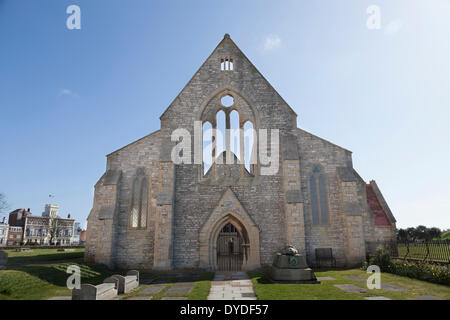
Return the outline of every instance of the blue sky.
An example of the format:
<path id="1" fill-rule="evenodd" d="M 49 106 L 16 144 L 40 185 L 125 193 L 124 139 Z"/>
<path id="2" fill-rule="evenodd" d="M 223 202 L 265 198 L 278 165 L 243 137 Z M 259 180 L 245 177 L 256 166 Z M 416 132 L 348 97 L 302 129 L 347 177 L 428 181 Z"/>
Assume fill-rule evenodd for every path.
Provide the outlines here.
<path id="1" fill-rule="evenodd" d="M 159 128 L 159 117 L 227 32 L 297 114 L 300 127 L 352 151 L 354 167 L 366 181 L 376 179 L 401 227 L 424 225 L 450 228 L 450 157 L 448 120 L 450 116 L 450 2 L 442 0 L 374 1 L 355 0 L 351 1 L 250 1 L 38 0 L 0 0 L 0 191 L 6 194 L 12 208 L 29 208 L 38 215 L 49 201 L 59 204 L 63 217 L 69 212 L 84 224 L 93 202 L 93 186 L 105 170 L 105 155 Z M 71 3 L 81 7 L 81 30 L 68 30 L 66 9 Z M 381 8 L 381 29 L 368 30 L 366 9 L 373 3 Z"/>

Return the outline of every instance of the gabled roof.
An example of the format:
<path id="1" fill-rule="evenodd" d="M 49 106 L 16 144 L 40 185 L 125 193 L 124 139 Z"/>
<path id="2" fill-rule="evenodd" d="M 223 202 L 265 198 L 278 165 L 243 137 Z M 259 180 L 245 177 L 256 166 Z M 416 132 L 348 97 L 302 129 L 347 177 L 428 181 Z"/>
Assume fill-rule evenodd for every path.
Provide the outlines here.
<path id="1" fill-rule="evenodd" d="M 303 133 L 311 136 L 320 140 L 324 142 L 340 149 L 349 153 L 351 153 L 353 152 L 349 150 L 331 142 L 325 139 L 311 133 L 307 131 L 300 128 L 297 128 L 297 131 L 299 131 Z"/>
<path id="2" fill-rule="evenodd" d="M 228 42 L 232 44 L 242 56 L 255 70 L 267 84 L 280 98 L 288 107 L 291 112 L 296 116 L 297 116 L 296 112 L 292 109 L 273 87 L 270 83 L 254 65 L 246 56 L 242 51 L 235 43 L 231 38 L 229 34 L 225 34 L 223 39 L 221 41 L 212 52 L 195 73 L 175 98 L 170 104 L 169 106 L 163 113 L 160 117 L 161 120 L 164 116 L 172 106 L 176 100 L 180 97 L 181 93 L 188 87 L 194 78 L 197 73 L 202 69 L 211 58 L 218 49 L 224 46 L 225 43 Z"/>
<path id="3" fill-rule="evenodd" d="M 385 202 L 374 180 L 369 183 L 371 184 L 366 184 L 366 192 L 367 202 L 369 207 L 373 214 L 374 218 L 374 226 L 388 226 L 396 222 L 396 221 L 391 212 L 389 208 Z"/>
<path id="4" fill-rule="evenodd" d="M 126 148 L 143 140 L 148 137 L 149 137 L 154 134 L 158 133 L 161 130 L 157 130 L 147 135 L 132 142 L 110 153 L 105 156 L 108 157 Z"/>

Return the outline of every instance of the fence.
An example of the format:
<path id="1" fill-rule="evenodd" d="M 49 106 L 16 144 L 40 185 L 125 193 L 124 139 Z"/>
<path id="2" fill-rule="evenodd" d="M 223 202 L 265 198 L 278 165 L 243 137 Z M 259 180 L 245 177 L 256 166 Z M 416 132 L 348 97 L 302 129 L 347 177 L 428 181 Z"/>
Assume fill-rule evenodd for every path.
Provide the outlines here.
<path id="1" fill-rule="evenodd" d="M 370 242 L 366 243 L 368 256 L 374 256 L 376 249 L 382 247 L 390 250 L 392 257 L 410 260 L 419 260 L 431 262 L 443 263 L 450 264 L 450 241 L 446 240 L 435 240 L 431 241 L 401 241 L 379 242 Z"/>
<path id="2" fill-rule="evenodd" d="M 398 257 L 402 258 L 406 258 L 424 260 L 437 262 L 450 263 L 450 241 L 442 240 L 436 240 L 434 241 L 406 241 L 397 243 Z"/>

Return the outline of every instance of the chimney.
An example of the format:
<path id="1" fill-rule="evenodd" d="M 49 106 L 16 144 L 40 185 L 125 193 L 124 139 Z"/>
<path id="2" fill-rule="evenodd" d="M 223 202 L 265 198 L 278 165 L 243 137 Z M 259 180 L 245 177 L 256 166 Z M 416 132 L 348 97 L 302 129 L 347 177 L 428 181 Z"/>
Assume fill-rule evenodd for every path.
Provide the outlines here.
<path id="1" fill-rule="evenodd" d="M 71 215 L 70 217 L 70 213 L 68 213 L 68 217 L 66 218 L 70 219 Z"/>

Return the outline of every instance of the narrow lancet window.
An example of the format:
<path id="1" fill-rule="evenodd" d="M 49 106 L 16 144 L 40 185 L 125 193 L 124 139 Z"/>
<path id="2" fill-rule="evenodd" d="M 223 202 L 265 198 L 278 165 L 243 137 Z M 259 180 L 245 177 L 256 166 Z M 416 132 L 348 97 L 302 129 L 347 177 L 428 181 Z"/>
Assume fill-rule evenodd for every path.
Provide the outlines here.
<path id="1" fill-rule="evenodd" d="M 203 146 L 202 150 L 203 164 L 203 174 L 205 175 L 211 167 L 212 165 L 212 126 L 210 122 L 206 121 L 203 125 Z"/>
<path id="2" fill-rule="evenodd" d="M 256 150 L 254 150 L 254 137 L 255 139 L 254 128 L 252 122 L 248 121 L 246 121 L 243 128 L 244 132 L 244 158 L 245 168 L 252 174 L 254 174 L 254 166 L 256 163 Z"/>
<path id="3" fill-rule="evenodd" d="M 145 176 L 143 170 L 139 169 L 133 182 L 132 195 L 132 201 L 130 223 L 132 228 L 145 228 L 147 224 L 148 202 L 149 185 L 148 180 Z"/>
<path id="4" fill-rule="evenodd" d="M 328 225 L 328 206 L 326 189 L 324 176 L 321 171 L 318 167 L 314 168 L 311 176 L 310 177 L 310 191 L 311 197 L 312 219 L 313 225 Z"/>

